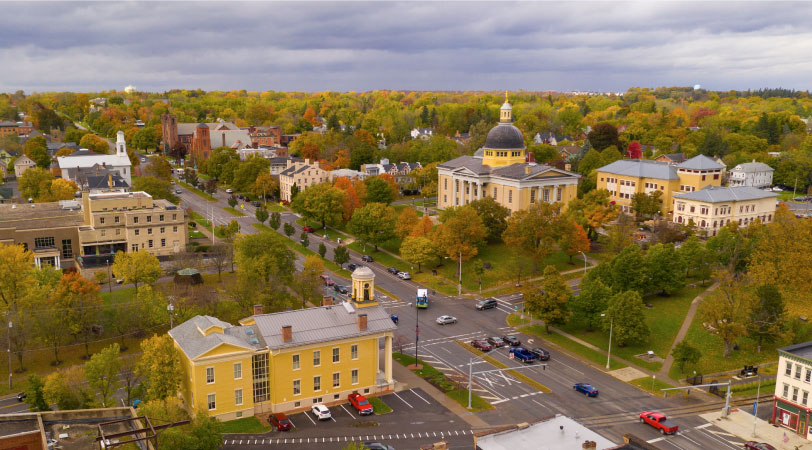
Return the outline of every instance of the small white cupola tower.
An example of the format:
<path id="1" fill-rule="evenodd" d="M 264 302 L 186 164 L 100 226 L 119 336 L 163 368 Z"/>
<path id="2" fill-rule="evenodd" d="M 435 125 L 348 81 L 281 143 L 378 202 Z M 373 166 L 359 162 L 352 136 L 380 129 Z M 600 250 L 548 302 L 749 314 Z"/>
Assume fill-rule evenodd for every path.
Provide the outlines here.
<path id="1" fill-rule="evenodd" d="M 505 101 L 500 110 L 500 123 L 512 123 L 512 107 L 508 100 L 508 93 L 509 92 L 505 91 Z"/>
<path id="2" fill-rule="evenodd" d="M 117 134 L 116 148 L 116 152 L 117 156 L 127 156 L 126 145 L 123 131 L 118 131 Z"/>

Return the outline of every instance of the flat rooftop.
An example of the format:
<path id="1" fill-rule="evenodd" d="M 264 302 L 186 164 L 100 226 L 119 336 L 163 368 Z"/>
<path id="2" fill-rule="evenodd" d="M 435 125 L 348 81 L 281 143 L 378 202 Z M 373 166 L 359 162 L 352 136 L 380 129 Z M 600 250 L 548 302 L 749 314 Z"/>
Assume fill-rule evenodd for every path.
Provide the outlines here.
<path id="1" fill-rule="evenodd" d="M 92 200 L 103 200 L 120 199 L 143 198 L 147 198 L 151 199 L 151 196 L 145 192 L 141 191 L 134 192 L 116 192 L 102 193 L 90 194 L 89 197 Z"/>
<path id="2" fill-rule="evenodd" d="M 784 347 L 777 350 L 782 351 L 807 359 L 812 362 L 812 340 L 807 342 Z"/>
<path id="3" fill-rule="evenodd" d="M 0 204 L 0 228 L 32 229 L 45 228 L 53 228 L 75 226 L 83 222 L 83 215 L 81 209 L 64 209 L 59 202 L 48 202 L 46 203 L 16 204 Z"/>
<path id="4" fill-rule="evenodd" d="M 558 415 L 541 420 L 523 428 L 516 426 L 503 430 L 499 430 L 476 435 L 476 446 L 482 450 L 581 450 L 585 441 L 595 441 L 597 450 L 615 448 L 616 444 L 567 416 Z"/>

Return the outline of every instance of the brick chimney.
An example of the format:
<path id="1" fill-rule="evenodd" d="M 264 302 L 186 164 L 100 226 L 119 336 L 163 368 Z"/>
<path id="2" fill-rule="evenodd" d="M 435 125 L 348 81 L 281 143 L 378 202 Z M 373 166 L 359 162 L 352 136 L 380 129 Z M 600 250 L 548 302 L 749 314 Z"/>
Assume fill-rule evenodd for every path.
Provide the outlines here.
<path id="1" fill-rule="evenodd" d="M 282 327 L 282 334 L 283 342 L 291 342 L 292 340 L 292 326 L 288 325 Z"/>
<path id="2" fill-rule="evenodd" d="M 362 313 L 357 316 L 358 325 L 359 331 L 363 331 L 367 330 L 367 315 L 366 313 Z"/>
<path id="3" fill-rule="evenodd" d="M 596 450 L 597 446 L 597 444 L 595 441 L 591 441 L 587 440 L 582 445 L 582 449 L 585 450 Z"/>
<path id="4" fill-rule="evenodd" d="M 526 162 L 535 162 L 534 155 L 534 153 L 532 152 L 527 152 L 526 155 Z"/>
<path id="5" fill-rule="evenodd" d="M 253 306 L 253 315 L 259 315 L 263 314 L 263 305 L 261 304 L 256 304 L 254 305 Z"/>
<path id="6" fill-rule="evenodd" d="M 332 305 L 332 297 L 330 296 L 323 296 L 322 305 L 323 306 L 328 306 Z"/>

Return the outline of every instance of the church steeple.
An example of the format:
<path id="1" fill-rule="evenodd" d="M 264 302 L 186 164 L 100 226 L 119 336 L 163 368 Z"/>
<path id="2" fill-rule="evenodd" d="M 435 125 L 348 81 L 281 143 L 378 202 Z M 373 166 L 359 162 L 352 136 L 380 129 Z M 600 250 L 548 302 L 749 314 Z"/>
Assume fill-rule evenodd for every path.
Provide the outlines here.
<path id="1" fill-rule="evenodd" d="M 505 91 L 505 102 L 502 106 L 500 110 L 500 123 L 512 123 L 512 107 L 508 100 L 508 93 L 509 92 Z"/>
<path id="2" fill-rule="evenodd" d="M 117 134 L 116 148 L 116 152 L 117 156 L 127 156 L 125 137 L 123 131 L 118 131 Z"/>

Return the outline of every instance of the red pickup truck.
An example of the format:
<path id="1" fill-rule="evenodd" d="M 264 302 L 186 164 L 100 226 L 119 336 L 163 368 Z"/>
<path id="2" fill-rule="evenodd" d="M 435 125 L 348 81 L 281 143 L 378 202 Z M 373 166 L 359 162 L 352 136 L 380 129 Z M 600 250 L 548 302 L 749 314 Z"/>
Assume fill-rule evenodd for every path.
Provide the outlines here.
<path id="1" fill-rule="evenodd" d="M 348 399 L 356 411 L 361 415 L 368 415 L 373 414 L 373 407 L 366 398 L 362 395 L 358 393 L 353 393 L 348 395 Z"/>
<path id="2" fill-rule="evenodd" d="M 669 421 L 664 414 L 650 411 L 645 411 L 640 414 L 640 422 L 645 423 L 659 430 L 661 434 L 676 434 L 679 426 Z"/>

